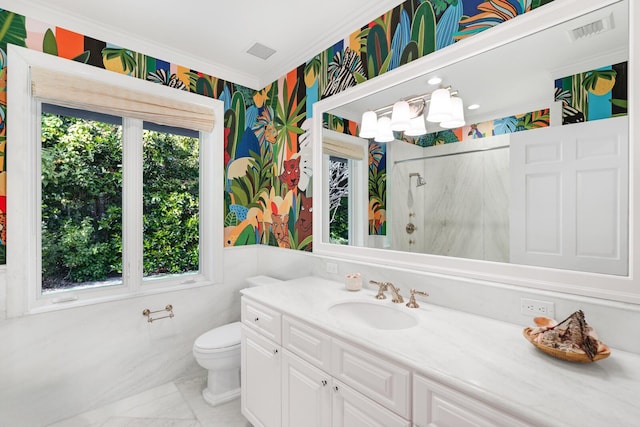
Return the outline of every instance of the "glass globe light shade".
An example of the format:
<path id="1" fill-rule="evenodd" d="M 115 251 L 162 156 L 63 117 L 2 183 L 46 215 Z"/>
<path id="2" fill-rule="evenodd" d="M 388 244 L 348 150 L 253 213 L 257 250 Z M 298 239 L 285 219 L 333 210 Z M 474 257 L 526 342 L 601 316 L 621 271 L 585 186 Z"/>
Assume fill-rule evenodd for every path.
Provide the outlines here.
<path id="1" fill-rule="evenodd" d="M 377 114 L 373 111 L 367 111 L 362 114 L 361 125 L 359 135 L 362 138 L 375 138 L 377 131 Z"/>
<path id="2" fill-rule="evenodd" d="M 391 120 L 388 116 L 383 116 L 378 119 L 378 131 L 374 139 L 377 142 L 389 142 L 395 139 L 393 132 L 391 128 Z"/>
<path id="3" fill-rule="evenodd" d="M 418 136 L 423 135 L 427 133 L 425 122 L 425 118 L 423 114 L 421 114 L 416 117 L 411 119 L 411 126 L 403 133 L 407 136 Z"/>
<path id="4" fill-rule="evenodd" d="M 452 108 L 452 118 L 449 120 L 441 122 L 440 125 L 441 127 L 449 129 L 461 127 L 465 125 L 464 111 L 463 102 L 461 98 L 457 97 L 452 97 L 450 101 Z"/>
<path id="5" fill-rule="evenodd" d="M 451 104 L 451 99 L 449 90 L 445 88 L 441 88 L 434 91 L 431 95 L 430 100 L 429 111 L 426 119 L 430 122 L 436 122 L 438 123 L 452 119 Z"/>
<path id="6" fill-rule="evenodd" d="M 391 123 L 391 129 L 395 131 L 403 131 L 410 127 L 410 107 L 408 101 L 399 101 L 394 104 L 392 112 Z"/>

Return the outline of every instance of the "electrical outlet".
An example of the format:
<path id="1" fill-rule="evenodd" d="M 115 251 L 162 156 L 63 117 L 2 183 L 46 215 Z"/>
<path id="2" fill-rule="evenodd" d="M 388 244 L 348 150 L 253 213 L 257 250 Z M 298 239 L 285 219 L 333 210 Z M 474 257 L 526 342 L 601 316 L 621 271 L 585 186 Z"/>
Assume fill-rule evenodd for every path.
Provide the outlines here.
<path id="1" fill-rule="evenodd" d="M 338 267 L 337 263 L 329 262 L 327 262 L 326 265 L 326 269 L 327 273 L 336 274 L 338 273 Z"/>
<path id="2" fill-rule="evenodd" d="M 521 298 L 521 312 L 523 315 L 538 316 L 542 316 L 546 317 L 553 318 L 555 314 L 554 303 L 552 302 L 525 298 Z"/>

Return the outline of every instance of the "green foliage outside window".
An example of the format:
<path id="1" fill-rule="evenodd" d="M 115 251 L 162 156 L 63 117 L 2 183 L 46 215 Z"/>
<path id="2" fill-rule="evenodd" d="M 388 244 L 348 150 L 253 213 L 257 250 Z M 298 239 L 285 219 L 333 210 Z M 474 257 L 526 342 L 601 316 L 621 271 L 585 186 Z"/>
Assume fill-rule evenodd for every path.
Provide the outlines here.
<path id="1" fill-rule="evenodd" d="M 108 280 L 122 275 L 122 131 L 120 126 L 77 118 L 43 113 L 42 122 L 42 277 L 44 290 L 75 286 L 79 283 Z M 198 139 L 144 130 L 143 201 L 143 220 L 144 276 L 198 271 L 199 221 L 199 182 Z"/>
<path id="2" fill-rule="evenodd" d="M 199 261 L 199 172 L 198 139 L 144 130 L 143 200 L 144 218 L 143 216 L 144 275 L 171 274 L 198 271 Z"/>
<path id="3" fill-rule="evenodd" d="M 121 197 L 122 189 L 122 168 L 121 127 L 108 124 L 57 115 L 43 114 L 42 121 L 42 267 L 43 289 L 65 287 L 71 283 L 104 280 L 111 276 L 119 275 L 122 270 L 122 243 L 121 239 L 122 209 Z"/>

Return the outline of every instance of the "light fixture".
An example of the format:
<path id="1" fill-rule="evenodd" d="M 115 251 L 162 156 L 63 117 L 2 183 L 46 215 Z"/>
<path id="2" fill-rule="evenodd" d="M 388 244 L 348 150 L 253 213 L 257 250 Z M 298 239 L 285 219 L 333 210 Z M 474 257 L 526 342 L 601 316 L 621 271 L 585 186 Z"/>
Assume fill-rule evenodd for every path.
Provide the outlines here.
<path id="1" fill-rule="evenodd" d="M 396 102 L 393 106 L 392 112 L 391 123 L 391 129 L 395 131 L 402 131 L 410 127 L 411 124 L 410 119 L 410 106 L 408 102 L 404 100 Z"/>
<path id="2" fill-rule="evenodd" d="M 374 139 L 377 142 L 392 142 L 395 138 L 393 132 L 391 128 L 391 120 L 388 116 L 383 116 L 378 119 L 377 126 L 377 133 Z"/>
<path id="3" fill-rule="evenodd" d="M 426 82 L 430 85 L 437 85 L 441 83 L 442 82 L 442 78 L 438 77 L 432 77 Z"/>
<path id="4" fill-rule="evenodd" d="M 464 113 L 463 102 L 461 98 L 457 97 L 450 97 L 452 117 L 451 120 L 444 121 L 440 123 L 441 127 L 449 129 L 461 127 L 465 125 Z"/>
<path id="5" fill-rule="evenodd" d="M 441 88 L 434 91 L 431 95 L 428 115 L 427 116 L 427 121 L 432 122 L 439 122 L 447 121 L 452 119 L 451 106 L 451 100 L 450 93 L 448 88 Z"/>
<path id="6" fill-rule="evenodd" d="M 362 116 L 361 124 L 359 136 L 362 138 L 375 138 L 377 131 L 377 114 L 373 111 L 365 111 Z"/>
<path id="7" fill-rule="evenodd" d="M 475 110 L 480 108 L 480 105 L 478 104 L 472 104 L 468 106 L 467 109 L 471 110 Z"/>
<path id="8" fill-rule="evenodd" d="M 465 125 L 463 102 L 458 96 L 458 92 L 449 86 L 440 88 L 431 92 L 399 100 L 392 105 L 388 105 L 377 109 L 364 112 L 361 119 L 359 136 L 368 139 L 372 138 L 377 142 L 389 142 L 395 140 L 394 131 L 403 132 L 406 137 L 417 137 L 427 133 L 425 120 L 437 123 L 444 128 L 453 128 L 460 127 Z M 427 113 L 427 103 L 429 108 Z"/>
<path id="9" fill-rule="evenodd" d="M 411 119 L 411 124 L 409 128 L 403 133 L 408 136 L 419 136 L 423 135 L 427 133 L 425 122 L 424 114 L 419 114 L 419 115 Z"/>

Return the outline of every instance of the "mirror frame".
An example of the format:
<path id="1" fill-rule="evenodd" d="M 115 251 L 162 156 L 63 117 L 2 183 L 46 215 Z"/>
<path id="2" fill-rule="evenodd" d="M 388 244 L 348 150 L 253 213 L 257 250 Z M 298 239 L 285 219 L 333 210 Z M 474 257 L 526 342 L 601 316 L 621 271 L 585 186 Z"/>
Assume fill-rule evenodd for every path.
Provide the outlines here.
<path id="1" fill-rule="evenodd" d="M 640 277 L 635 277 L 640 268 L 640 234 L 634 222 L 635 215 L 640 212 L 640 185 L 636 185 L 635 178 L 640 166 L 640 150 L 636 148 L 637 120 L 630 120 L 636 117 L 636 105 L 640 105 L 640 91 L 636 90 L 636 82 L 629 77 L 628 86 L 629 109 L 629 268 L 627 276 L 619 276 L 442 256 L 363 247 L 345 246 L 330 244 L 322 241 L 323 183 L 321 179 L 316 179 L 313 186 L 314 208 L 313 253 L 319 255 L 341 260 L 392 267 L 440 275 L 454 276 L 542 290 L 554 291 L 636 304 L 640 304 Z M 313 146 L 313 168 L 317 177 L 322 177 L 322 118 L 324 113 L 356 99 L 364 98 L 369 94 L 427 74 L 457 62 L 515 41 L 585 14 L 619 2 L 621 0 L 557 0 L 533 12 L 525 14 L 481 33 L 416 60 L 410 63 L 313 104 L 312 130 Z M 634 0 L 629 0 L 629 76 L 640 76 L 640 70 L 635 63 L 640 56 L 640 43 L 633 42 L 640 39 L 640 31 L 636 29 L 640 22 L 640 6 Z"/>

